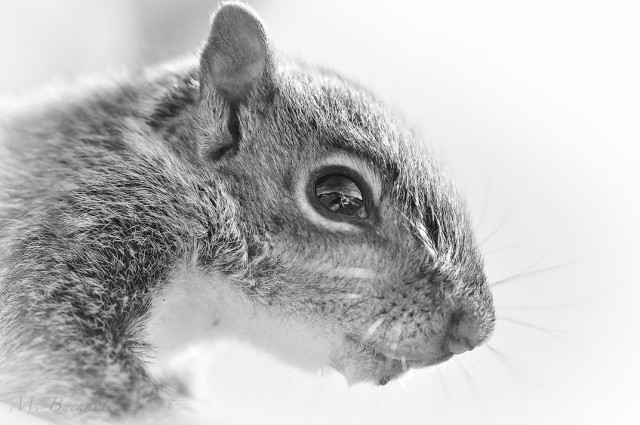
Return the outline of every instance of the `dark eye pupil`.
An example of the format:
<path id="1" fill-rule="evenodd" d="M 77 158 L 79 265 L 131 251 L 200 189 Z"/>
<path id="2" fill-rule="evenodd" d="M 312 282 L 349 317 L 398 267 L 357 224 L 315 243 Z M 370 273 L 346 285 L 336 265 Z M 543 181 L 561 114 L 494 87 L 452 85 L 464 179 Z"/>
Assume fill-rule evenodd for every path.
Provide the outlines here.
<path id="1" fill-rule="evenodd" d="M 321 177 L 316 180 L 315 187 L 315 193 L 320 203 L 330 210 L 336 213 L 359 218 L 367 218 L 363 194 L 355 181 L 347 176 L 340 174 L 330 174 Z"/>

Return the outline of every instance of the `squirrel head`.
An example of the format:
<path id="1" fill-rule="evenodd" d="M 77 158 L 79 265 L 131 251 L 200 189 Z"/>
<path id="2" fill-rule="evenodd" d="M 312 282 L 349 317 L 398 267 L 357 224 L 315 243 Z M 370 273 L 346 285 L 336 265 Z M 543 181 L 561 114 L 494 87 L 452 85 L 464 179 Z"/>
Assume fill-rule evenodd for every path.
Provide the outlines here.
<path id="1" fill-rule="evenodd" d="M 329 346 L 329 361 L 352 381 L 369 380 L 384 384 L 409 368 L 433 365 L 477 346 L 488 338 L 494 327 L 494 309 L 481 258 L 462 200 L 444 173 L 404 123 L 368 91 L 334 73 L 277 59 L 262 21 L 248 6 L 235 2 L 223 4 L 214 17 L 210 36 L 202 53 L 200 65 L 199 140 L 203 166 L 211 168 L 234 206 L 234 221 L 243 235 L 243 267 L 227 271 L 254 304 L 277 315 L 302 322 Z"/>

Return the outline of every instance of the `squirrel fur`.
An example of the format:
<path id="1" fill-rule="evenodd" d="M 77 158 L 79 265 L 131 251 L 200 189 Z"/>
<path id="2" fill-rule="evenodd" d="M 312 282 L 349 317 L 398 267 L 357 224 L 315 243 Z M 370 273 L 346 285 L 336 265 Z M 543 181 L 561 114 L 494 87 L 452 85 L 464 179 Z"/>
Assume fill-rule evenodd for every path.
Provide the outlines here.
<path id="1" fill-rule="evenodd" d="M 150 372 L 146 359 L 154 356 L 155 342 L 148 337 L 148 326 L 169 285 L 189 285 L 188 281 L 175 283 L 177 270 L 188 270 L 202 277 L 222 276 L 240 302 L 283 320 L 299 323 L 303 330 L 326 342 L 329 360 L 350 379 L 386 383 L 410 368 L 434 364 L 486 341 L 493 329 L 494 312 L 480 254 L 460 196 L 436 162 L 404 124 L 383 103 L 359 85 L 331 72 L 277 57 L 261 20 L 243 3 L 227 2 L 218 9 L 201 60 L 161 67 L 73 89 L 47 101 L 26 104 L 5 113 L 0 132 L 0 399 L 10 403 L 17 395 L 62 396 L 69 400 L 108 401 L 108 410 L 49 417 L 64 421 L 115 420 L 169 404 L 171 395 L 165 382 Z M 367 220 L 342 219 L 316 212 L 305 197 L 305 184 L 320 167 L 339 165 L 366 180 L 373 207 Z"/>

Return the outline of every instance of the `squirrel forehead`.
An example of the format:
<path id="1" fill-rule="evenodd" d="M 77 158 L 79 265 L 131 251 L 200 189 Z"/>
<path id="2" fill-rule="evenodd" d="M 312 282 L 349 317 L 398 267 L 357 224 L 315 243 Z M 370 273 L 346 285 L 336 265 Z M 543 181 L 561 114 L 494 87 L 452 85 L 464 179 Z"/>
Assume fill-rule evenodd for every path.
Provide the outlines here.
<path id="1" fill-rule="evenodd" d="M 358 84 L 348 80 L 333 72 L 319 69 L 294 67 L 284 69 L 285 75 L 272 111 L 279 121 L 285 118 L 288 122 L 279 124 L 294 130 L 290 135 L 299 145 L 310 145 L 312 151 L 341 152 L 370 164 L 379 172 L 384 180 L 395 182 L 396 189 L 407 191 L 407 196 L 413 197 L 430 194 L 447 201 L 450 194 L 445 195 L 441 192 L 456 191 L 442 171 L 434 156 L 415 135 L 399 114 L 391 110 L 373 94 Z"/>
<path id="2" fill-rule="evenodd" d="M 309 115 L 324 117 L 326 122 L 340 123 L 373 124 L 377 121 L 382 122 L 394 121 L 395 117 L 387 111 L 382 102 L 371 93 L 358 84 L 345 78 L 334 72 L 316 68 L 284 67 L 281 71 L 280 92 L 292 107 L 301 107 Z"/>
<path id="3" fill-rule="evenodd" d="M 419 146 L 408 126 L 403 125 L 401 118 L 390 110 L 371 93 L 359 85 L 344 78 L 333 72 L 312 68 L 282 67 L 276 93 L 264 113 L 272 116 L 275 125 L 273 129 L 278 135 L 285 131 L 289 137 L 288 144 L 296 144 L 295 148 L 302 150 L 336 152 L 342 151 L 377 165 L 380 170 L 384 170 L 396 163 L 400 165 L 406 162 L 405 156 L 415 156 Z"/>

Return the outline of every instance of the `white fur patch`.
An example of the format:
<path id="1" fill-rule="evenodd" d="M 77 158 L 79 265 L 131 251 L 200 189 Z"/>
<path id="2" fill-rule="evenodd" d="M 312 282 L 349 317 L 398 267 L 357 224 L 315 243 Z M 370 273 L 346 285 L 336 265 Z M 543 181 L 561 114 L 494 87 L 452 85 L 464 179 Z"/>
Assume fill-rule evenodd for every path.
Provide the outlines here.
<path id="1" fill-rule="evenodd" d="M 172 363 L 173 359 L 179 356 L 192 345 L 204 340 L 209 340 L 228 329 L 234 327 L 235 318 L 246 317 L 249 305 L 243 301 L 225 278 L 221 276 L 205 276 L 199 273 L 180 268 L 165 288 L 155 296 L 150 313 L 150 318 L 145 327 L 146 340 L 155 348 L 147 360 L 150 366 L 150 371 L 157 376 L 163 374 L 162 370 Z"/>
<path id="2" fill-rule="evenodd" d="M 195 353 L 199 356 L 207 355 L 202 348 L 206 343 L 227 338 L 237 338 L 267 351 L 279 359 L 307 370 L 316 369 L 327 363 L 338 342 L 338 336 L 333 333 L 329 325 L 296 317 L 288 316 L 277 308 L 255 305 L 246 299 L 232 281 L 220 275 L 207 276 L 201 273 L 180 269 L 163 290 L 155 296 L 150 313 L 150 318 L 145 326 L 146 341 L 154 347 L 146 359 L 151 374 L 160 379 L 170 376 L 190 377 L 192 371 L 188 370 L 194 362 L 190 360 Z"/>

